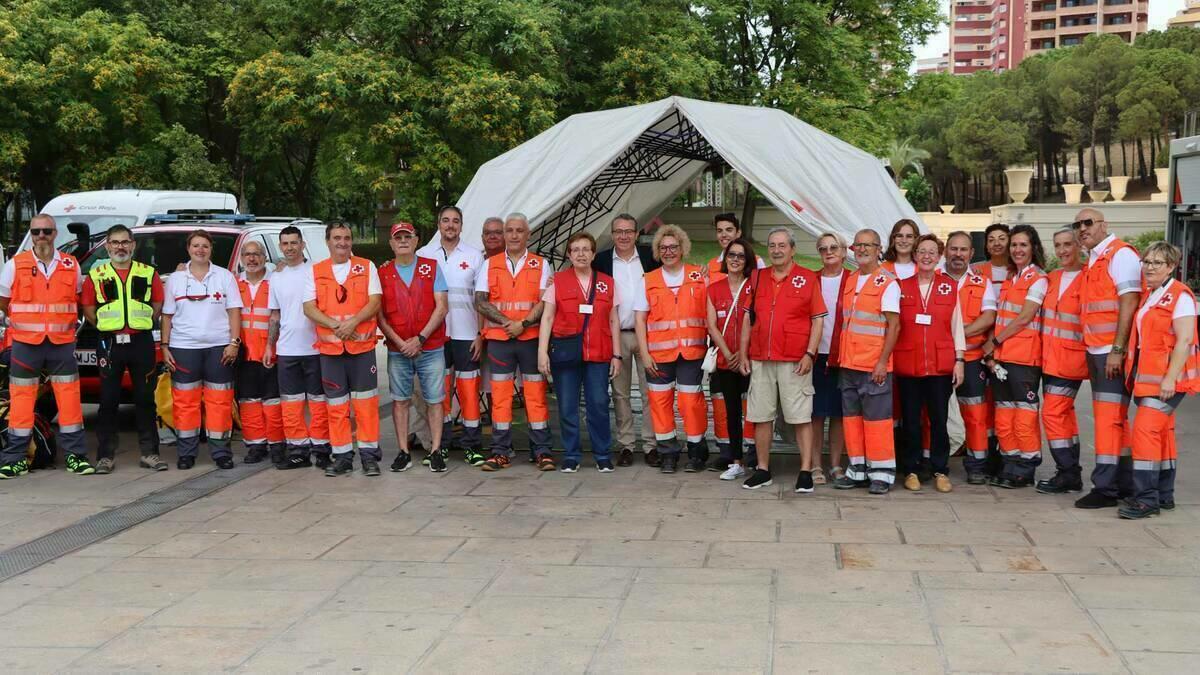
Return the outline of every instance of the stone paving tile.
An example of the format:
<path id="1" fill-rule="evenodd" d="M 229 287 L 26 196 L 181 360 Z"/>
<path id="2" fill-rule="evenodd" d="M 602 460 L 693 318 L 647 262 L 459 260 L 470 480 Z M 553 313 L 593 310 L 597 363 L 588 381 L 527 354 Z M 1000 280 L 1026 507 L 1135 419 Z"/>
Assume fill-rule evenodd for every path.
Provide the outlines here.
<path id="1" fill-rule="evenodd" d="M 220 575 L 217 583 L 210 585 L 226 589 L 285 591 L 297 589 L 301 590 L 324 591 L 335 590 L 367 568 L 371 563 L 354 561 L 310 560 L 252 560 L 239 564 L 235 569 Z"/>
<path id="2" fill-rule="evenodd" d="M 839 544 L 841 566 L 847 569 L 867 569 L 925 571 L 977 571 L 965 547 L 936 545 L 843 544 Z"/>
<path id="3" fill-rule="evenodd" d="M 1163 523 L 1161 518 L 1159 523 L 1146 524 L 1146 530 L 1169 546 L 1174 547 L 1200 548 L 1200 523 L 1193 524 Z M 1115 543 L 1114 546 L 1121 546 L 1121 543 Z"/>
<path id="4" fill-rule="evenodd" d="M 877 605 L 922 605 L 923 601 L 913 574 L 893 571 L 870 571 L 846 569 L 817 571 L 805 569 L 779 570 L 777 578 L 777 603 L 799 603 L 802 607 L 809 604 L 854 603 L 862 613 L 868 611 L 861 603 Z"/>
<path id="5" fill-rule="evenodd" d="M 1122 655 L 1135 675 L 1162 675 L 1166 673 L 1186 673 L 1193 672 L 1196 666 L 1196 654 L 1190 653 L 1135 652 L 1122 652 Z"/>
<path id="6" fill-rule="evenodd" d="M 791 492 L 790 486 L 794 484 L 794 475 L 785 481 L 779 474 L 774 474 L 772 485 L 752 490 L 741 488 L 742 481 L 721 481 L 715 477 L 719 474 L 707 472 L 696 480 L 690 480 L 682 483 L 675 497 L 681 499 L 732 499 L 758 501 L 778 501 L 783 493 Z"/>
<path id="7" fill-rule="evenodd" d="M 425 513 L 444 515 L 490 515 L 499 514 L 514 501 L 512 497 L 482 497 L 460 496 L 419 495 L 411 498 L 398 507 L 397 512 L 402 514 Z"/>
<path id="8" fill-rule="evenodd" d="M 620 598 L 624 596 L 636 570 L 632 568 L 589 566 L 510 565 L 505 567 L 487 589 L 487 595 L 534 596 L 591 598 Z"/>
<path id="9" fill-rule="evenodd" d="M 948 504 L 935 502 L 923 503 L 905 503 L 885 498 L 871 501 L 853 502 L 839 502 L 841 518 L 845 520 L 866 520 L 878 522 L 893 521 L 925 521 L 950 522 L 955 520 L 955 515 Z"/>
<path id="10" fill-rule="evenodd" d="M 1036 625 L 1013 627 L 940 626 L 939 632 L 950 670 L 976 672 L 1063 672 L 1120 673 L 1125 671 L 1117 653 L 1102 635 L 1094 630 L 1064 630 L 1050 624 L 1040 622 Z"/>
<path id="11" fill-rule="evenodd" d="M 401 561 L 424 562 L 439 562 L 444 560 L 465 542 L 464 538 L 443 537 L 394 536 L 390 535 L 354 535 L 347 538 L 322 556 L 325 560 Z"/>
<path id="12" fill-rule="evenodd" d="M 324 518 L 326 514 L 305 512 L 243 512 L 235 509 L 213 519 L 192 527 L 192 532 L 211 533 L 260 534 L 295 534 Z"/>
<path id="13" fill-rule="evenodd" d="M 322 518 L 305 529 L 304 533 L 315 534 L 378 535 L 413 535 L 431 522 L 433 515 L 415 514 L 360 512 L 362 513 L 332 513 L 327 515 L 321 514 Z"/>
<path id="14" fill-rule="evenodd" d="M 641 583 L 626 599 L 619 615 L 619 621 L 645 621 L 662 622 L 720 617 L 722 621 L 766 624 L 771 618 L 770 589 L 766 586 L 709 586 L 701 593 L 694 587 L 683 584 L 663 584 Z"/>
<path id="15" fill-rule="evenodd" d="M 448 614 L 455 615 L 463 611 L 488 583 L 487 579 L 457 579 L 451 584 L 432 583 L 427 578 L 398 578 L 358 577 L 341 586 L 335 595 L 324 604 L 324 609 L 359 612 L 403 612 L 421 614 Z"/>
<path id="16" fill-rule="evenodd" d="M 702 567 L 710 544 L 702 542 L 632 541 L 628 540 L 614 541 L 601 541 L 588 542 L 575 564 L 580 565 L 591 565 L 637 567 Z"/>
<path id="17" fill-rule="evenodd" d="M 986 572 L 1006 572 L 1017 573 L 1040 572 L 1086 574 L 1121 574 L 1121 570 L 1099 548 L 1083 547 L 1059 547 L 1049 546 L 1037 547 L 1021 546 L 1013 547 L 972 545 L 971 549 L 982 570 Z"/>
<path id="18" fill-rule="evenodd" d="M 1043 503 L 1041 499 L 1034 500 L 1030 499 L 1022 502 L 1008 503 L 955 502 L 950 505 L 959 521 L 967 522 L 1014 523 L 1042 522 L 1047 523 L 1069 523 L 1078 521 L 1077 514 L 1087 513 L 1078 509 L 1067 510 L 1055 504 Z"/>
<path id="19" fill-rule="evenodd" d="M 1028 546 L 1030 543 L 1016 523 L 991 523 L 981 522 L 959 523 L 929 522 L 918 521 L 916 522 L 899 522 L 898 524 L 903 534 L 904 542 L 910 544 L 938 544 L 951 545 L 980 544 L 996 546 Z"/>
<path id="20" fill-rule="evenodd" d="M 581 539 L 642 539 L 646 540 L 654 538 L 660 527 L 660 521 L 656 519 L 644 519 L 599 517 L 597 518 L 570 518 L 549 520 L 536 534 L 536 538 Z"/>
<path id="21" fill-rule="evenodd" d="M 412 496 L 408 494 L 401 495 L 393 494 L 323 494 L 319 493 L 306 496 L 304 493 L 282 493 L 290 497 L 301 498 L 286 510 L 290 512 L 314 512 L 326 514 L 331 513 L 348 517 L 352 515 L 370 513 L 386 513 L 394 510 Z"/>
<path id="22" fill-rule="evenodd" d="M 439 516 L 434 518 L 422 528 L 419 534 L 427 536 L 519 538 L 530 538 L 547 522 L 543 518 L 512 515 L 501 515 L 499 516 Z"/>
<path id="23" fill-rule="evenodd" d="M 836 562 L 833 545 L 817 543 L 763 543 L 717 542 L 712 546 L 706 566 L 738 569 L 757 568 L 774 568 L 782 570 L 791 570 L 800 569 L 808 571 L 835 570 Z"/>
<path id="24" fill-rule="evenodd" d="M 705 673 L 740 674 L 760 673 L 765 672 L 768 652 L 766 640 L 751 633 L 737 632 L 743 637 L 737 640 L 722 639 L 698 640 L 686 628 L 687 624 L 660 624 L 644 627 L 654 639 L 616 639 L 606 643 L 598 650 L 587 672 L 594 673 Z"/>
<path id="25" fill-rule="evenodd" d="M 1195 638 L 1200 631 L 1200 612 L 1112 609 L 1097 609 L 1090 612 L 1117 649 L 1135 651 L 1191 652 L 1200 654 L 1200 642 Z"/>
<path id="26" fill-rule="evenodd" d="M 22 672 L 49 672 L 61 670 L 75 660 L 89 653 L 89 648 L 35 647 L 7 646 L 0 655 L 0 668 L 9 673 Z"/>
<path id="27" fill-rule="evenodd" d="M 207 549 L 197 556 L 204 558 L 258 559 L 314 559 L 323 555 L 347 538 L 342 535 L 307 534 L 238 534 Z"/>
<path id="28" fill-rule="evenodd" d="M 1200 551 L 1189 549 L 1106 548 L 1105 552 L 1129 575 L 1200 576 Z"/>
<path id="29" fill-rule="evenodd" d="M 522 515 L 550 518 L 567 518 L 571 517 L 600 518 L 609 516 L 618 502 L 618 498 L 582 498 L 550 497 L 516 497 L 503 513 L 507 514 Z"/>
<path id="30" fill-rule="evenodd" d="M 1162 547 L 1160 541 L 1154 537 L 1139 523 L 1118 520 L 1114 515 L 1112 523 L 1050 524 L 1028 523 L 1023 526 L 1036 546 L 1080 546 L 1103 547 L 1111 546 L 1134 547 Z"/>
<path id="31" fill-rule="evenodd" d="M 276 628 L 294 621 L 330 597 L 330 592 L 294 589 L 287 591 L 260 591 L 207 589 L 198 591 L 149 618 L 142 626 L 196 626 L 230 628 Z"/>
<path id="32" fill-rule="evenodd" d="M 1064 575 L 1063 579 L 1076 595 L 1083 606 L 1093 609 L 1104 608 L 1193 611 L 1196 607 L 1195 599 L 1200 596 L 1200 578 L 1190 577 L 1115 576 L 1086 575 Z"/>
<path id="33" fill-rule="evenodd" d="M 924 607 L 917 604 L 848 604 L 839 602 L 780 603 L 776 610 L 774 638 L 778 642 L 826 642 L 833 636 L 850 636 L 866 630 L 860 641 L 876 644 L 929 645 L 936 644 L 929 616 Z M 847 644 L 854 644 L 858 640 L 848 640 Z"/>
<path id="34" fill-rule="evenodd" d="M 584 482 L 580 479 L 568 479 L 562 476 L 555 476 L 541 479 L 504 479 L 500 478 L 484 480 L 468 494 L 475 496 L 511 496 L 534 497 L 548 496 L 565 497 L 569 495 Z M 603 480 L 607 477 L 601 476 L 597 480 Z"/>
<path id="35" fill-rule="evenodd" d="M 117 569 L 105 570 L 88 575 L 65 587 L 43 596 L 37 603 L 70 607 L 84 606 L 102 607 L 164 608 L 179 602 L 196 591 L 208 587 L 224 575 L 219 572 L 194 572 L 190 570 L 185 574 L 160 574 L 152 577 L 140 572 L 127 572 Z"/>
<path id="36" fill-rule="evenodd" d="M 779 520 L 783 521 L 796 520 L 805 521 L 814 519 L 823 520 L 834 520 L 838 518 L 837 502 L 832 499 L 790 499 L 778 501 L 750 501 L 736 498 L 730 500 L 726 518 L 741 520 Z"/>
<path id="37" fill-rule="evenodd" d="M 26 604 L 3 615 L 4 624 L 21 646 L 30 647 L 98 647 L 155 613 L 154 608 L 77 606 L 66 609 L 60 606 L 37 604 Z"/>
<path id="38" fill-rule="evenodd" d="M 278 512 L 286 510 L 307 499 L 302 493 L 276 492 L 269 492 L 252 499 L 241 506 L 235 507 L 234 511 L 243 512 Z"/>
<path id="39" fill-rule="evenodd" d="M 1060 592 L 1040 591 L 1002 591 L 947 589 L 943 590 L 926 590 L 925 595 L 934 621 L 940 626 L 990 626 L 1001 628 L 1012 626 L 1015 618 L 1035 614 L 1039 625 L 1051 626 L 1057 629 L 1086 631 L 1092 628 L 1087 614 L 1065 590 Z"/>
<path id="40" fill-rule="evenodd" d="M 781 524 L 780 541 L 787 542 L 832 543 L 872 543 L 901 544 L 900 532 L 895 523 L 890 521 L 877 522 L 863 521 L 821 520 L 794 521 L 783 520 Z"/>
<path id="41" fill-rule="evenodd" d="M 855 674 L 873 672 L 906 673 L 927 673 L 943 671 L 943 660 L 936 646 L 880 645 L 856 642 L 849 637 L 844 641 L 823 644 L 776 642 L 773 665 L 775 672 L 784 673 L 809 672 Z M 867 635 L 872 628 L 868 625 L 859 630 L 859 635 Z"/>
<path id="42" fill-rule="evenodd" d="M 82 672 L 211 672 L 235 667 L 247 658 L 269 638 L 273 631 L 260 629 L 197 627 L 140 627 L 124 633 L 101 648 L 76 661 L 75 668 Z"/>
<path id="43" fill-rule="evenodd" d="M 449 562 L 468 563 L 499 564 L 521 563 L 569 565 L 577 558 L 584 545 L 582 541 L 559 539 L 530 539 L 518 540 L 475 538 L 468 540 L 449 557 Z"/>
<path id="44" fill-rule="evenodd" d="M 471 636 L 472 641 L 479 636 L 541 637 L 552 643 L 561 640 L 601 640 L 617 612 L 620 603 L 617 599 L 591 598 L 485 596 L 468 609 L 451 629 L 452 634 Z"/>
<path id="45" fill-rule="evenodd" d="M 641 498 L 620 498 L 611 513 L 614 517 L 633 518 L 659 518 L 663 519 L 686 518 L 720 519 L 724 514 L 725 502 L 717 500 L 693 500 L 651 497 Z"/>
<path id="46" fill-rule="evenodd" d="M 493 565 L 452 563 L 444 562 L 437 563 L 423 562 L 373 562 L 361 573 L 365 577 L 407 577 L 450 580 L 463 579 L 491 579 L 497 574 L 497 568 Z"/>
<path id="47" fill-rule="evenodd" d="M 656 536 L 656 540 L 685 541 L 763 542 L 774 542 L 778 540 L 778 525 L 774 520 L 755 521 L 683 519 L 663 522 Z"/>
<path id="48" fill-rule="evenodd" d="M 768 569 L 744 569 L 732 574 L 726 569 L 691 568 L 646 567 L 637 570 L 634 591 L 642 584 L 685 584 L 697 587 L 710 587 L 718 585 L 758 585 L 771 586 L 775 571 Z"/>
<path id="49" fill-rule="evenodd" d="M 236 536 L 232 534 L 215 534 L 181 533 L 159 544 L 141 550 L 136 555 L 140 557 L 159 558 L 185 558 L 194 556 Z"/>
<path id="50" fill-rule="evenodd" d="M 375 654 L 346 650 L 339 645 L 324 640 L 324 650 L 319 652 L 276 651 L 275 642 L 269 643 L 267 647 L 250 658 L 236 671 L 247 673 L 352 673 L 359 675 L 366 673 L 392 673 L 403 672 L 413 666 L 423 653 L 419 651 L 402 654 Z M 421 631 L 416 634 L 422 638 L 426 632 Z"/>
<path id="51" fill-rule="evenodd" d="M 484 673 L 491 675 L 526 675 L 530 673 L 548 673 L 563 674 L 584 673 L 596 649 L 597 640 L 579 640 L 554 637 L 494 636 L 482 635 L 471 639 L 471 649 L 464 649 L 461 641 L 451 637 L 442 641 L 414 671 L 432 675 L 477 675 Z"/>
<path id="52" fill-rule="evenodd" d="M 18 582 L 9 580 L 0 584 L 0 614 L 5 614 L 23 605 L 33 602 L 37 599 L 55 592 L 53 588 L 22 585 Z"/>
<path id="53" fill-rule="evenodd" d="M 1055 576 L 1047 574 L 1022 574 L 963 572 L 922 572 L 917 573 L 921 587 L 927 589 L 960 589 L 994 591 L 1010 590 L 1023 591 L 1046 591 L 1061 592 L 1065 588 L 1060 580 Z"/>
<path id="54" fill-rule="evenodd" d="M 103 558 L 71 555 L 59 558 L 7 580 L 6 585 L 30 586 L 56 588 L 66 586 L 75 582 L 81 577 L 111 565 L 119 559 L 115 558 Z"/>

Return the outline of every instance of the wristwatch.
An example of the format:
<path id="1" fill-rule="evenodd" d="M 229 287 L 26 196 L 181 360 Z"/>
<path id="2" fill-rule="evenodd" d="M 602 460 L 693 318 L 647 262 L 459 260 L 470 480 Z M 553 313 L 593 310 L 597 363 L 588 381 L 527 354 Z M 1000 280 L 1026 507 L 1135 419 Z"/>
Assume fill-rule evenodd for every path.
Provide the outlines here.
<path id="1" fill-rule="evenodd" d="M 623 356 L 619 354 L 615 354 L 611 357 L 614 359 L 621 360 L 623 360 Z"/>
<path id="2" fill-rule="evenodd" d="M 1111 352 L 1118 355 L 1124 355 L 1126 352 L 1126 347 L 1122 346 L 1114 345 L 1111 348 Z"/>
<path id="3" fill-rule="evenodd" d="M 240 346 L 242 342 L 240 338 L 240 337 L 236 338 L 233 338 L 230 342 L 229 344 L 233 346 Z"/>
<path id="4" fill-rule="evenodd" d="M 532 323 L 530 323 L 528 319 L 522 319 L 521 323 L 523 327 L 527 328 L 531 327 L 537 323 L 536 321 Z"/>
<path id="5" fill-rule="evenodd" d="M 817 357 L 817 354 L 813 352 L 809 351 L 810 352 L 806 352 L 806 356 L 815 361 Z"/>
<path id="6" fill-rule="evenodd" d="M 418 333 L 417 338 L 419 342 L 419 344 L 423 345 L 426 342 L 427 338 L 425 335 Z"/>

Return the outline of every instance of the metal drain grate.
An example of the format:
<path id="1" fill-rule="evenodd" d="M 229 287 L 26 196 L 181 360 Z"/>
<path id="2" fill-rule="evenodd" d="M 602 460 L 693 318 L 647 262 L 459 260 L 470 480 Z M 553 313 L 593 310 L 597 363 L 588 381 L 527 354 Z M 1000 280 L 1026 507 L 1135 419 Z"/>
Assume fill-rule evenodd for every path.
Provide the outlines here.
<path id="1" fill-rule="evenodd" d="M 73 551 L 103 540 L 136 525 L 166 513 L 255 474 L 271 466 L 269 461 L 251 465 L 241 464 L 231 470 L 214 470 L 152 493 L 127 504 L 90 516 L 76 523 L 0 553 L 0 581 L 16 576 Z"/>

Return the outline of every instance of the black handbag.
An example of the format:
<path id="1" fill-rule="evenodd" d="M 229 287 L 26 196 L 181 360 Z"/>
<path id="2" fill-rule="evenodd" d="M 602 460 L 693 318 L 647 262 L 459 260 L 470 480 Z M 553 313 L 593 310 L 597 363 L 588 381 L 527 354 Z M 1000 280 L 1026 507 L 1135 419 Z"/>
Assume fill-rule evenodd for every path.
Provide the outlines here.
<path id="1" fill-rule="evenodd" d="M 581 332 L 577 335 L 562 337 L 551 337 L 548 352 L 548 357 L 551 364 L 559 366 L 574 364 L 581 364 L 583 360 L 583 336 L 586 332 L 591 315 L 585 314 Z M 596 286 L 596 276 L 593 272 L 591 287 L 589 291 L 587 304 L 593 305 Z"/>

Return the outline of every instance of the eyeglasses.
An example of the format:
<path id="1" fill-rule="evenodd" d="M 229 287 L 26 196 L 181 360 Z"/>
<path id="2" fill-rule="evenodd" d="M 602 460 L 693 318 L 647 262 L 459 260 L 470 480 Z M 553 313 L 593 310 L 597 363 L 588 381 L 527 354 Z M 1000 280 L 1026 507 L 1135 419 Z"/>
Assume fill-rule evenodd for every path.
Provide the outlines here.
<path id="1" fill-rule="evenodd" d="M 679 244 L 660 244 L 659 248 L 660 252 L 669 253 L 678 252 L 681 247 Z"/>
<path id="2" fill-rule="evenodd" d="M 615 236 L 627 236 L 631 235 L 636 234 L 636 230 L 632 229 L 614 229 L 611 233 Z"/>
<path id="3" fill-rule="evenodd" d="M 106 243 L 109 245 L 116 247 L 127 247 L 133 245 L 133 240 L 108 240 Z"/>
<path id="4" fill-rule="evenodd" d="M 879 248 L 880 244 L 868 242 L 857 242 L 853 244 L 852 243 L 851 248 L 858 249 L 862 249 Z"/>
<path id="5" fill-rule="evenodd" d="M 744 261 L 747 257 L 745 253 L 739 252 L 730 252 L 726 254 L 726 259 L 731 260 L 739 260 Z"/>
<path id="6" fill-rule="evenodd" d="M 1071 223 L 1070 226 L 1073 229 L 1079 229 L 1085 227 L 1090 227 L 1097 223 L 1106 222 L 1101 219 L 1086 218 Z"/>
<path id="7" fill-rule="evenodd" d="M 1143 267 L 1148 268 L 1154 268 L 1165 267 L 1169 264 L 1164 260 L 1143 260 L 1142 263 Z"/>
<path id="8" fill-rule="evenodd" d="M 822 254 L 835 252 L 839 251 L 841 247 L 837 245 L 830 245 L 828 246 L 822 246 L 817 248 L 818 252 Z"/>
<path id="9" fill-rule="evenodd" d="M 29 231 L 32 236 L 53 236 L 56 232 L 56 228 L 30 228 Z"/>

